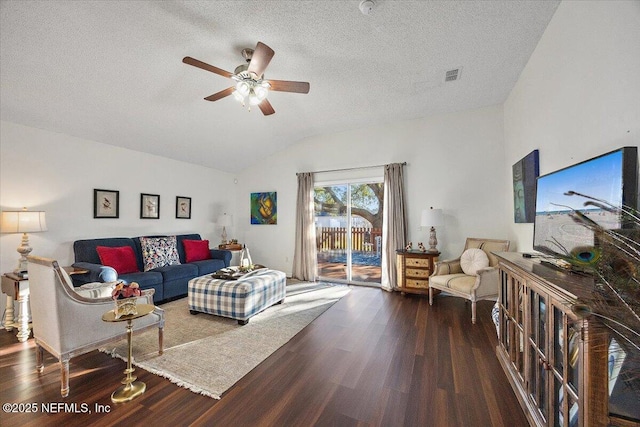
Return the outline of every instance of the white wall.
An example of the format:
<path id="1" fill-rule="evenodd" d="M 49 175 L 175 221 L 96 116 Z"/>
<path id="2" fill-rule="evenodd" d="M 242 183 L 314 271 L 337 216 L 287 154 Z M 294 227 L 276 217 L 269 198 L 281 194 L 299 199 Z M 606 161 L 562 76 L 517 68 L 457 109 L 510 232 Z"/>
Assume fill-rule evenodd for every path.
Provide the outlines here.
<path id="1" fill-rule="evenodd" d="M 25 206 L 32 210 L 46 210 L 48 232 L 30 234 L 30 243 L 33 249 L 32 254 L 58 259 L 61 265 L 70 265 L 73 261 L 72 242 L 77 239 L 101 237 L 130 237 L 148 234 L 168 234 L 196 232 L 216 245 L 221 231 L 212 223 L 219 212 L 233 210 L 235 194 L 232 175 L 215 170 L 99 143 L 3 121 L 0 125 L 0 209 L 5 210 L 18 210 Z M 94 188 L 120 190 L 120 219 L 93 219 L 93 192 Z M 22 236 L 14 234 L 0 234 L 0 272 L 7 272 L 16 268 L 19 255 L 16 251 Z M 160 194 L 160 220 L 139 219 L 140 193 Z M 175 219 L 175 196 L 192 197 L 192 219 Z"/>
<path id="2" fill-rule="evenodd" d="M 623 146 L 638 146 L 640 139 L 640 1 L 562 1 L 518 81 L 504 105 L 506 157 L 505 181 L 511 178 L 510 166 L 534 149 L 540 149 L 540 173 L 544 174 Z M 533 224 L 516 224 L 509 220 L 509 238 L 516 242 L 518 251 L 531 251 L 533 239 Z M 507 200 L 513 199 L 509 188 L 505 194 Z M 513 218 L 512 204 L 508 217 Z"/>
<path id="3" fill-rule="evenodd" d="M 476 110 L 376 126 L 370 128 L 311 138 L 272 156 L 239 175 L 235 222 L 239 240 L 249 246 L 254 261 L 291 273 L 294 248 L 295 224 L 295 209 L 297 186 L 296 172 L 303 172 L 376 165 L 406 161 L 406 193 L 409 218 L 409 237 L 416 246 L 418 241 L 428 242 L 427 230 L 418 231 L 421 211 L 431 206 L 444 209 L 445 225 L 438 230 L 439 249 L 443 252 L 441 258 L 460 256 L 466 236 L 507 238 L 507 206 L 503 196 L 511 184 L 511 179 L 504 180 L 503 114 L 500 105 Z M 249 210 L 249 193 L 261 191 L 278 191 L 278 225 L 250 225 Z M 382 175 L 381 169 L 370 173 Z"/>

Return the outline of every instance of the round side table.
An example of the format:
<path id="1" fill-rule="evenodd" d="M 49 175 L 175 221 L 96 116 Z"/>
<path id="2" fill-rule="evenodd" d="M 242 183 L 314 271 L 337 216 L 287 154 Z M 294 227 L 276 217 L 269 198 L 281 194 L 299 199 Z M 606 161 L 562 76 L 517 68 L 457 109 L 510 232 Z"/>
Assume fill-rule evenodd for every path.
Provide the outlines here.
<path id="1" fill-rule="evenodd" d="M 122 381 L 122 385 L 112 393 L 111 398 L 112 402 L 117 403 L 127 402 L 144 393 L 146 389 L 146 384 L 140 381 L 136 381 L 137 378 L 131 374 L 136 370 L 132 367 L 132 339 L 133 331 L 132 320 L 142 317 L 150 313 L 155 309 L 154 305 L 148 304 L 137 304 L 137 314 L 122 316 L 116 319 L 114 309 L 103 314 L 102 320 L 106 322 L 120 322 L 127 321 L 126 329 L 127 333 L 128 351 L 127 367 L 124 372 L 125 376 Z"/>

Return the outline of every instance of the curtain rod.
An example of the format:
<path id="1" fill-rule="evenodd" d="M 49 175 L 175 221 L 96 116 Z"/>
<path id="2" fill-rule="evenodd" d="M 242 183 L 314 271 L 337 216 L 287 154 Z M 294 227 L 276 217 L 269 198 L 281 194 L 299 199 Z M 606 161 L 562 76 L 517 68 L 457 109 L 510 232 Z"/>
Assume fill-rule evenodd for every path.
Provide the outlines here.
<path id="1" fill-rule="evenodd" d="M 322 173 L 333 172 L 346 171 L 364 169 L 383 167 L 387 165 L 385 164 L 381 164 L 383 165 L 376 165 L 357 167 L 346 168 L 327 170 L 315 171 L 310 172 L 312 173 Z M 402 162 L 401 165 L 407 165 L 407 162 Z M 299 171 L 296 175 L 300 175 Z"/>

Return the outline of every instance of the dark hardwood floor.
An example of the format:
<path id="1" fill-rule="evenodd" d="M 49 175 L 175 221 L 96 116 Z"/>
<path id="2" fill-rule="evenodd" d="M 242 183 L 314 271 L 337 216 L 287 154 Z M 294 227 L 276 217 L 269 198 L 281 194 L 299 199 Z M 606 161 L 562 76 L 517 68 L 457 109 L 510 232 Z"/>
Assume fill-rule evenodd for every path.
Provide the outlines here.
<path id="1" fill-rule="evenodd" d="M 80 426 L 93 425 L 150 426 L 185 425 L 208 426 L 306 426 L 317 425 L 352 426 L 526 426 L 527 422 L 495 355 L 496 335 L 490 316 L 491 302 L 481 302 L 478 306 L 478 324 L 471 324 L 470 304 L 459 298 L 439 297 L 430 308 L 426 297 L 392 294 L 373 288 L 355 287 L 352 291 L 227 391 L 220 401 L 201 396 L 181 388 L 160 377 L 137 368 L 135 375 L 147 384 L 147 392 L 132 402 L 117 405 L 110 402 L 110 393 L 120 385 L 124 362 L 96 351 L 72 359 L 70 365 L 70 396 L 64 400 L 59 393 L 59 369 L 53 358 L 47 354 L 44 374 L 38 375 L 35 370 L 35 355 L 33 339 L 18 344 L 13 332 L 0 331 L 0 401 L 4 404 L 0 419 L 1 426 Z M 6 403 L 23 404 L 22 409 L 37 409 L 36 413 L 6 413 Z M 43 405 L 58 409 L 60 413 L 43 413 Z M 59 402 L 69 404 L 66 409 Z"/>

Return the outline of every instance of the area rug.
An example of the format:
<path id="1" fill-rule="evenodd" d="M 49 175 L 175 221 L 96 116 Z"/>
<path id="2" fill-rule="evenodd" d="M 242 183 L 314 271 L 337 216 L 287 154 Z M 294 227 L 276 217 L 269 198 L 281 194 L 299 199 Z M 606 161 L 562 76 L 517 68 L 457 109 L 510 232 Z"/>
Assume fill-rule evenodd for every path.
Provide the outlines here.
<path id="1" fill-rule="evenodd" d="M 241 326 L 234 320 L 206 314 L 190 315 L 187 298 L 160 305 L 165 311 L 164 354 L 158 355 L 158 333 L 156 328 L 133 334 L 133 354 L 135 366 L 166 378 L 178 385 L 198 393 L 217 399 L 235 383 L 299 332 L 341 298 L 349 292 L 348 286 L 320 282 L 316 283 L 303 282 L 287 285 L 287 294 L 284 303 L 270 307 L 250 319 L 247 325 Z M 127 349 L 126 339 L 100 350 L 126 361 Z"/>

